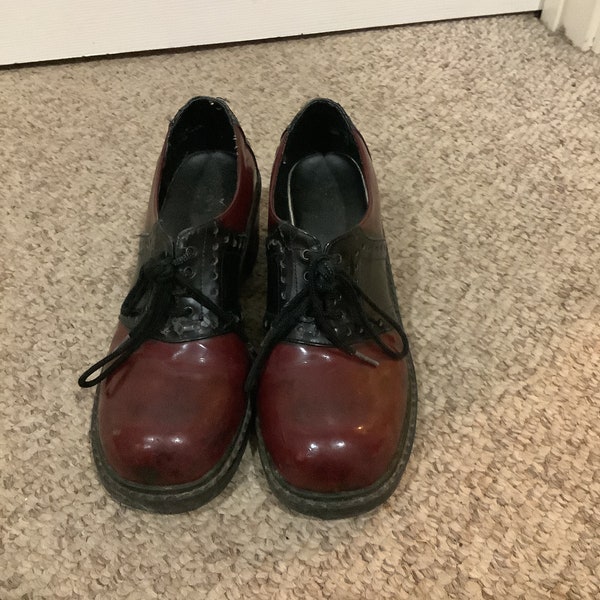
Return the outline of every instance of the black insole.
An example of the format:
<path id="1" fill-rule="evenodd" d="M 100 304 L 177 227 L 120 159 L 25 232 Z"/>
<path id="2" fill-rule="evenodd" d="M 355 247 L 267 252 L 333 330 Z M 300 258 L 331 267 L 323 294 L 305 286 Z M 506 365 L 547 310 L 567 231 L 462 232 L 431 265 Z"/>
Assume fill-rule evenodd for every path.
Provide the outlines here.
<path id="1" fill-rule="evenodd" d="M 213 219 L 225 210 L 233 198 L 237 184 L 237 162 L 234 154 L 220 151 L 203 151 L 190 154 L 185 157 L 173 175 L 160 210 L 160 219 L 166 232 L 174 238 L 184 229 L 201 225 Z"/>
<path id="2" fill-rule="evenodd" d="M 323 245 L 357 225 L 365 214 L 367 203 L 364 181 L 359 167 L 353 159 L 346 155 L 334 153 L 323 154 L 319 153 L 302 158 L 290 170 L 288 185 L 288 196 L 290 219 L 294 225 L 315 236 Z"/>

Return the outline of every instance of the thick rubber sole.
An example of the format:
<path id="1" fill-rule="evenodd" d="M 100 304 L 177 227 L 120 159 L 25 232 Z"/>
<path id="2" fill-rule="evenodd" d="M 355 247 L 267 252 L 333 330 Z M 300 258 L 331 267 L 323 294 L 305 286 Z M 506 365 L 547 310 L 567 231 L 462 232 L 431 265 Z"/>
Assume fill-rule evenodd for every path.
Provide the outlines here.
<path id="1" fill-rule="evenodd" d="M 112 497 L 121 504 L 128 507 L 157 513 L 174 514 L 191 511 L 209 502 L 223 491 L 234 475 L 245 450 L 252 413 L 249 403 L 242 423 L 230 447 L 218 464 L 200 479 L 186 484 L 165 486 L 149 486 L 129 481 L 119 476 L 107 462 L 100 440 L 97 415 L 99 391 L 95 399 L 91 422 L 90 437 L 93 458 L 100 481 Z"/>
<path id="2" fill-rule="evenodd" d="M 265 474 L 270 487 L 278 499 L 291 510 L 313 517 L 324 519 L 337 519 L 353 517 L 375 509 L 388 499 L 396 489 L 407 465 L 412 449 L 416 428 L 418 397 L 416 375 L 410 353 L 407 357 L 408 364 L 409 386 L 407 412 L 401 439 L 390 467 L 380 479 L 370 486 L 363 489 L 337 493 L 321 493 L 308 491 L 291 486 L 279 473 L 270 457 L 260 433 L 260 427 L 257 419 L 256 429 L 258 449 Z"/>

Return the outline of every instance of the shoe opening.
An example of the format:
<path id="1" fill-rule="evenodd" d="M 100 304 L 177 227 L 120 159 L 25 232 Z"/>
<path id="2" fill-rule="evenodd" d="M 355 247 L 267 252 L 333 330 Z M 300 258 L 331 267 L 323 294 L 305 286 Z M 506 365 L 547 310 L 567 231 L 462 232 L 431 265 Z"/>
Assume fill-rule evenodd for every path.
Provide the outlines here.
<path id="1" fill-rule="evenodd" d="M 210 98 L 194 98 L 176 116 L 172 123 L 167 144 L 166 155 L 159 192 L 159 218 L 165 230 L 174 237 L 183 229 L 201 225 L 212 220 L 225 210 L 233 199 L 237 185 L 237 166 L 236 143 L 232 114 L 223 101 Z"/>
<path id="2" fill-rule="evenodd" d="M 280 218 L 316 237 L 323 245 L 359 224 L 367 208 L 367 197 L 358 147 L 354 137 L 352 125 L 348 117 L 341 107 L 332 101 L 319 99 L 311 102 L 299 113 L 290 126 L 285 150 L 275 186 L 275 211 Z"/>

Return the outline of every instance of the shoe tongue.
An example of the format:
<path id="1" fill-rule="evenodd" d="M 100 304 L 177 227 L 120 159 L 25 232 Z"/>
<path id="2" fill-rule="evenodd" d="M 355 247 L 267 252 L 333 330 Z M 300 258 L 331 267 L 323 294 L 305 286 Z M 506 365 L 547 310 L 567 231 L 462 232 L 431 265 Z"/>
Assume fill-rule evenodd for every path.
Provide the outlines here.
<path id="1" fill-rule="evenodd" d="M 140 235 L 141 240 L 140 249 L 140 259 L 142 263 L 147 261 L 150 258 L 165 254 L 172 254 L 175 243 L 167 231 L 162 226 L 161 221 L 156 221 L 149 232 Z"/>
<path id="2" fill-rule="evenodd" d="M 216 219 L 209 220 L 210 221 L 188 227 L 180 231 L 176 237 L 174 242 L 176 250 L 179 251 L 184 250 L 189 244 L 196 245 L 202 240 L 209 239 L 209 244 L 211 235 L 216 237 L 219 233 L 220 229 Z"/>
<path id="3" fill-rule="evenodd" d="M 287 221 L 282 221 L 278 228 L 281 236 L 285 244 L 308 249 L 318 250 L 322 250 L 323 246 L 317 237 L 298 227 Z"/>

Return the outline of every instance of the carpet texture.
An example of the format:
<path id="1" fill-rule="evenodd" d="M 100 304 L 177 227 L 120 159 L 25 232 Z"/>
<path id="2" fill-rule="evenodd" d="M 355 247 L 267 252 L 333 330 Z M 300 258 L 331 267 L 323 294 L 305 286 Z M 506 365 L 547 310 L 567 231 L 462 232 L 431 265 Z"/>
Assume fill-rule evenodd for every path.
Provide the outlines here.
<path id="1" fill-rule="evenodd" d="M 217 599 L 598 598 L 600 593 L 600 165 L 600 57 L 575 50 L 562 37 L 550 35 L 533 15 L 523 15 L 441 23 L 175 53 L 0 70 L 1 321 L 0 482 L 0 598 Z M 420 411 L 414 452 L 396 494 L 379 511 L 349 520 L 322 522 L 286 512 L 270 494 L 257 457 L 249 448 L 229 488 L 212 504 L 183 516 L 159 516 L 122 508 L 106 496 L 92 465 L 87 437 L 93 392 L 77 389 L 76 376 L 105 352 L 132 272 L 154 166 L 169 119 L 192 94 L 220 95 L 229 100 L 253 144 L 266 183 L 280 133 L 306 100 L 319 94 L 341 101 L 368 141 L 379 177 L 393 270 L 420 382 Z M 265 261 L 263 253 L 245 292 L 245 313 L 254 340 L 259 339 L 265 291 Z"/>

